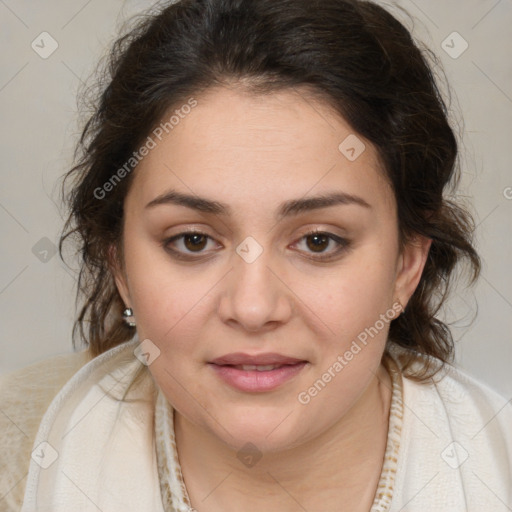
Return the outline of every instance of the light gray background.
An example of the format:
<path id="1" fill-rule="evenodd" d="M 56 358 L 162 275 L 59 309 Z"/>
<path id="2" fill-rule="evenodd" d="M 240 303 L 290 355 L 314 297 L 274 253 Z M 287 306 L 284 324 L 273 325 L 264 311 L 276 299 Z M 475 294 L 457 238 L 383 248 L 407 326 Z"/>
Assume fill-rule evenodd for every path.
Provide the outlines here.
<path id="1" fill-rule="evenodd" d="M 126 18 L 151 5 L 151 1 L 79 0 L 56 1 L 0 0 L 0 42 L 3 50 L 0 59 L 1 156 L 0 223 L 1 234 L 0 317 L 1 334 L 0 373 L 7 372 L 56 354 L 71 351 L 71 330 L 74 313 L 74 278 L 52 251 L 62 225 L 63 213 L 59 207 L 59 177 L 71 166 L 73 149 L 80 130 L 76 101 L 77 88 L 90 74 Z M 512 398 L 512 274 L 510 267 L 512 248 L 512 159 L 511 155 L 512 99 L 512 0 L 404 0 L 399 2 L 415 19 L 414 34 L 440 57 L 454 94 L 451 105 L 455 122 L 462 133 L 463 169 L 462 193 L 472 202 L 478 229 L 478 247 L 484 262 L 482 277 L 474 290 L 459 289 L 446 313 L 450 319 L 458 319 L 453 328 L 459 365 L 506 396 Z M 48 32 L 58 43 L 57 51 L 44 60 L 30 45 L 43 32 Z M 469 46 L 459 57 L 453 58 L 463 47 L 464 41 L 451 33 L 459 33 Z M 478 307 L 475 322 L 469 324 Z"/>

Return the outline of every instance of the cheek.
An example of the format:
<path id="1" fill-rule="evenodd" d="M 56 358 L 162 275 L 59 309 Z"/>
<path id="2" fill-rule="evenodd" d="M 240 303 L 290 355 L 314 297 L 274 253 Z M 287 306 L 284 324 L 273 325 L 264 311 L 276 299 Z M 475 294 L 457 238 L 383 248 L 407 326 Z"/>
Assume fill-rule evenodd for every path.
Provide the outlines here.
<path id="1" fill-rule="evenodd" d="M 199 324 L 193 319 L 203 313 L 208 303 L 208 291 L 214 286 L 206 274 L 196 275 L 172 263 L 166 252 L 153 241 L 132 238 L 125 241 L 125 262 L 127 274 L 129 278 L 130 293 L 137 323 L 137 331 L 140 339 L 149 339 L 163 350 L 170 342 L 179 345 L 181 339 L 188 341 Z"/>
<path id="2" fill-rule="evenodd" d="M 319 419 L 317 424 L 327 426 L 342 411 L 347 411 L 357 399 L 378 371 L 387 338 L 390 323 L 396 314 L 392 307 L 393 303 L 392 289 L 394 272 L 393 259 L 385 255 L 375 258 L 375 251 L 368 248 L 368 251 L 361 251 L 352 259 L 347 259 L 344 266 L 326 280 L 323 292 L 313 295 L 309 305 L 329 327 L 329 337 L 317 343 L 316 350 L 319 357 L 318 364 L 310 377 L 300 391 L 299 400 L 307 413 Z"/>
<path id="3" fill-rule="evenodd" d="M 350 340 L 360 332 L 371 325 L 392 307 L 393 299 L 394 271 L 394 261 L 392 257 L 383 253 L 376 253 L 374 248 L 368 245 L 367 250 L 359 250 L 344 261 L 336 271 L 323 279 L 321 290 L 316 285 L 316 293 L 313 293 L 313 281 L 311 281 L 310 290 L 305 292 L 310 298 L 309 305 L 330 328 L 331 335 L 337 339 Z"/>

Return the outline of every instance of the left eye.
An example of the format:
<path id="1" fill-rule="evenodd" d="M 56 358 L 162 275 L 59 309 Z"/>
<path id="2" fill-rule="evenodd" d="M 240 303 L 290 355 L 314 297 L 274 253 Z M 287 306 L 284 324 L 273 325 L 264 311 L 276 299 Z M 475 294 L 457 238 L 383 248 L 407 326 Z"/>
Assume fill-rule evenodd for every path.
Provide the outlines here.
<path id="1" fill-rule="evenodd" d="M 338 253 L 341 250 L 348 245 L 348 241 L 331 233 L 319 231 L 314 231 L 304 235 L 299 241 L 305 241 L 306 247 L 316 254 L 321 254 L 320 258 L 324 258 L 323 254 L 327 253 L 328 257 Z M 332 241 L 337 248 L 336 250 L 326 251 Z"/>

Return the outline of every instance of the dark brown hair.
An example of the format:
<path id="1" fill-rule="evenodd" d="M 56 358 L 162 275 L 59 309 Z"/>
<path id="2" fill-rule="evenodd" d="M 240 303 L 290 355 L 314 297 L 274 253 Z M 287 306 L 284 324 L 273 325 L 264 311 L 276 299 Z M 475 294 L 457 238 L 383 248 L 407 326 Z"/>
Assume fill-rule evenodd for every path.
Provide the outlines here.
<path id="1" fill-rule="evenodd" d="M 447 363 L 453 356 L 453 340 L 448 326 L 437 317 L 459 260 L 468 261 L 473 282 L 480 270 L 480 260 L 472 244 L 473 221 L 468 211 L 445 197 L 449 188 L 458 182 L 457 141 L 447 119 L 447 109 L 433 75 L 434 57 L 414 43 L 408 30 L 386 10 L 371 2 L 351 0 L 180 0 L 146 15 L 112 46 L 93 113 L 86 124 L 77 148 L 77 163 L 66 175 L 65 185 L 72 183 L 67 199 L 71 211 L 61 236 L 60 251 L 68 237 L 76 242 L 82 259 L 78 283 L 78 299 L 84 299 L 74 329 L 95 356 L 132 338 L 135 332 L 122 321 L 123 304 L 108 264 L 110 246 L 120 247 L 123 224 L 123 203 L 133 178 L 133 171 L 114 183 L 106 195 L 104 185 L 123 167 L 167 112 L 215 85 L 235 84 L 259 95 L 300 86 L 308 89 L 349 122 L 355 131 L 376 146 L 397 201 L 400 239 L 402 244 L 419 233 L 433 240 L 422 278 L 404 313 L 390 324 L 389 343 L 410 349 L 406 367 L 420 356 L 421 368 L 410 375 L 423 380 L 432 367 L 430 355 Z"/>

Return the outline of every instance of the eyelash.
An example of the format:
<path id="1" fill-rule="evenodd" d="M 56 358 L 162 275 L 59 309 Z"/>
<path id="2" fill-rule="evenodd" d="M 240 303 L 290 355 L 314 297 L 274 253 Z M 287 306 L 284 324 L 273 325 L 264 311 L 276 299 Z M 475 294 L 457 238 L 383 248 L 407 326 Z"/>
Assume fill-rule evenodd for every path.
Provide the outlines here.
<path id="1" fill-rule="evenodd" d="M 194 252 L 183 253 L 169 247 L 171 243 L 188 235 L 198 235 L 206 237 L 210 240 L 213 239 L 205 233 L 198 231 L 191 230 L 189 231 L 185 231 L 163 241 L 162 245 L 167 252 L 171 253 L 172 256 L 178 259 L 185 260 L 198 260 L 201 256 L 202 252 L 192 253 Z M 301 241 L 313 235 L 324 235 L 329 239 L 338 244 L 338 249 L 330 253 L 326 256 L 312 256 L 312 259 L 319 261 L 324 261 L 332 259 L 350 247 L 350 241 L 328 232 L 319 230 L 313 230 L 306 233 L 298 240 Z M 198 254 L 200 256 L 191 256 L 194 254 Z M 325 253 L 316 253 L 320 255 Z"/>

